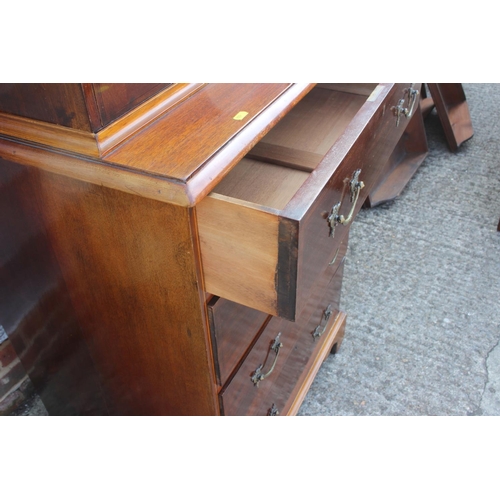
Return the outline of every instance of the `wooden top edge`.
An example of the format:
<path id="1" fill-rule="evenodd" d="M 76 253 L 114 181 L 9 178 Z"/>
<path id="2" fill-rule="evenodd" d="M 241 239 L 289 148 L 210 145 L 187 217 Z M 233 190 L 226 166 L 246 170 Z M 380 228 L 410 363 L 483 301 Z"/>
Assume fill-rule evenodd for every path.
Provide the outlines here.
<path id="1" fill-rule="evenodd" d="M 293 84 L 243 128 L 236 137 L 229 141 L 221 148 L 186 181 L 188 197 L 193 205 L 197 203 L 212 191 L 212 190 L 220 181 L 271 128 L 313 88 L 315 84 Z"/>
<path id="2" fill-rule="evenodd" d="M 95 158 L 83 157 L 66 152 L 53 150 L 7 138 L 0 137 L 0 158 L 17 163 L 93 184 L 99 185 L 132 194 L 185 207 L 192 206 L 185 185 L 172 179 L 168 179 L 142 173 L 119 165 L 114 165 Z"/>
<path id="3" fill-rule="evenodd" d="M 54 125 L 48 128 L 46 123 L 41 124 L 42 135 L 48 133 L 50 141 L 33 141 L 32 137 L 17 136 L 0 138 L 0 157 L 9 160 L 87 182 L 186 207 L 194 206 L 209 193 L 215 186 L 232 168 L 297 102 L 314 87 L 314 84 L 291 84 L 232 138 L 225 144 L 186 181 L 164 175 L 137 169 L 99 157 L 100 153 L 95 147 L 97 143 L 93 134 Z M 67 145 L 71 140 L 80 141 L 83 147 L 65 149 L 52 143 L 52 134 L 56 132 L 60 141 L 61 128 L 68 133 Z M 186 97 L 201 88 L 185 86 Z M 32 120 L 37 130 L 40 123 Z M 107 139 L 104 133 L 101 137 L 105 143 Z M 57 146 L 58 150 L 51 150 Z"/>
<path id="4" fill-rule="evenodd" d="M 138 170 L 168 176 L 186 183 L 198 170 L 203 170 L 208 160 L 214 156 L 244 130 L 249 124 L 293 85 L 289 83 L 246 84 L 234 83 L 210 83 L 189 99 L 160 117 L 141 132 L 132 137 L 113 150 L 106 158 L 114 163 L 127 166 Z"/>
<path id="5" fill-rule="evenodd" d="M 80 154 L 90 156 L 94 158 L 99 157 L 99 151 L 95 135 L 91 132 L 84 131 L 15 115 L 12 115 L 0 112 L 0 135 L 47 146 L 70 151 Z"/>
<path id="6" fill-rule="evenodd" d="M 112 149 L 170 109 L 183 101 L 207 84 L 200 83 L 177 83 L 165 89 L 111 123 L 96 134 L 89 132 L 41 121 L 0 112 L 0 135 L 34 143 L 96 158 L 101 158 Z"/>
<path id="7" fill-rule="evenodd" d="M 180 103 L 208 84 L 205 83 L 177 83 L 163 90 L 129 112 L 107 126 L 97 133 L 97 142 L 101 157 L 108 153 L 126 139 L 146 126 L 166 112 L 174 106 Z"/>

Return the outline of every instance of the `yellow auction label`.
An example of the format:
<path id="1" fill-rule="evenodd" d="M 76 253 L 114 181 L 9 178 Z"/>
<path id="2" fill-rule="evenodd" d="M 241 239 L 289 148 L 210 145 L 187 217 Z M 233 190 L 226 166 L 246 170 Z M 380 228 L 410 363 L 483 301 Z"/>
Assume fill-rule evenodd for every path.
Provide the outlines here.
<path id="1" fill-rule="evenodd" d="M 235 120 L 243 120 L 248 114 L 248 112 L 244 111 L 240 111 L 232 118 Z"/>

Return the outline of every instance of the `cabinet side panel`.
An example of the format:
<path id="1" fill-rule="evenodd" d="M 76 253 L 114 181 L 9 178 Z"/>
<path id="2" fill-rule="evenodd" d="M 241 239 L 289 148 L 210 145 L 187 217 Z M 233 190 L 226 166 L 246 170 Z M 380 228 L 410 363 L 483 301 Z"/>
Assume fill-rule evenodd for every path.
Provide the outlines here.
<path id="1" fill-rule="evenodd" d="M 86 131 L 91 131 L 83 93 L 80 84 L 68 84 L 52 83 L 48 84 L 38 83 L 5 83 L 0 85 L 0 111 L 11 114 Z"/>
<path id="2" fill-rule="evenodd" d="M 217 413 L 213 364 L 209 361 L 210 351 L 204 308 L 200 300 L 198 276 L 188 209 L 182 208 L 46 172 L 41 172 L 40 194 L 43 200 L 45 222 L 74 306 L 91 353 L 102 378 L 111 413 L 127 415 L 200 415 Z"/>
<path id="3" fill-rule="evenodd" d="M 44 228 L 38 194 L 38 171 L 0 159 L 0 322 L 9 336 L 24 366 L 50 414 L 55 415 L 96 414 L 106 414 L 107 410 L 98 377 L 77 320 L 62 276 L 54 256 Z"/>

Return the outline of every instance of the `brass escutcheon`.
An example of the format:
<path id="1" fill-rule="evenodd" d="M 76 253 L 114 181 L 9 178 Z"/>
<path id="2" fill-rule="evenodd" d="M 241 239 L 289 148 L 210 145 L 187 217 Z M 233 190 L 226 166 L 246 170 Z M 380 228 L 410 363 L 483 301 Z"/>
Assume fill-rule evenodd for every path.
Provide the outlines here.
<path id="1" fill-rule="evenodd" d="M 279 411 L 275 404 L 273 403 L 271 407 L 271 409 L 270 407 L 267 413 L 267 416 L 277 416 L 279 415 Z"/>

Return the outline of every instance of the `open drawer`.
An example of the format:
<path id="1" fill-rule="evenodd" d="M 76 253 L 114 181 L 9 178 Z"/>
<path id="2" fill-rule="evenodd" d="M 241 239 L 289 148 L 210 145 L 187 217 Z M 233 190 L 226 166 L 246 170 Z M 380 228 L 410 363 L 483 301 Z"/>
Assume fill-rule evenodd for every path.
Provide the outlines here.
<path id="1" fill-rule="evenodd" d="M 205 287 L 208 292 L 273 315 L 295 320 L 317 279 L 331 264 L 350 224 L 378 177 L 404 130 L 412 103 L 415 99 L 410 84 L 325 84 L 314 87 L 229 173 L 196 208 Z"/>

